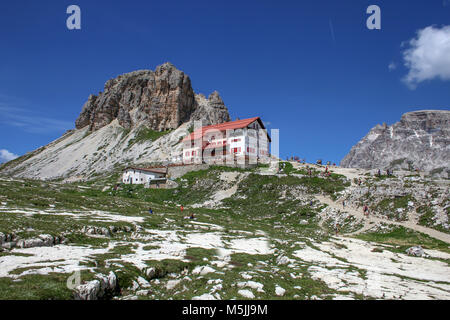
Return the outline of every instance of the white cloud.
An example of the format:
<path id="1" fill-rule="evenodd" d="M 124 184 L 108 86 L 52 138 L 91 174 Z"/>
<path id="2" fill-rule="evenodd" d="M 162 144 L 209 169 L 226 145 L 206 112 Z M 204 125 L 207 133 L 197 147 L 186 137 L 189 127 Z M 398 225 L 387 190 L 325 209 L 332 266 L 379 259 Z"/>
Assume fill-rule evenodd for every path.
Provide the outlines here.
<path id="1" fill-rule="evenodd" d="M 17 155 L 12 153 L 5 149 L 0 149 L 0 163 L 7 162 L 15 159 L 20 156 Z"/>
<path id="2" fill-rule="evenodd" d="M 417 32 L 417 38 L 414 38 L 407 42 L 408 48 L 403 52 L 404 64 L 409 69 L 409 73 L 403 79 L 408 86 L 413 89 L 421 82 L 437 78 L 444 80 L 450 80 L 450 26 L 446 26 L 439 28 L 433 26 L 429 26 Z"/>

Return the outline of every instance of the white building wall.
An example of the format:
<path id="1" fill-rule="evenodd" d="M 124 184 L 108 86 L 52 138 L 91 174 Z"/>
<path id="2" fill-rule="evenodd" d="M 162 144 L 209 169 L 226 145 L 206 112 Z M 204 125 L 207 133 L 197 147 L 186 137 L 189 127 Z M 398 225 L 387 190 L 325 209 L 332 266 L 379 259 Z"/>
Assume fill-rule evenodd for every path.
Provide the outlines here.
<path id="1" fill-rule="evenodd" d="M 223 138 L 220 134 L 212 132 L 205 135 L 204 139 L 213 143 L 221 141 L 226 138 L 227 142 L 227 149 L 232 155 L 239 156 L 245 156 L 259 158 L 269 158 L 269 143 L 266 132 L 263 131 L 257 120 L 248 126 L 248 128 L 238 129 L 235 132 L 236 136 L 230 137 L 227 138 L 223 132 Z M 203 156 L 201 146 L 193 146 L 191 141 L 183 143 L 183 163 L 202 162 Z M 215 139 L 211 139 L 213 135 Z M 216 147 L 220 147 L 219 143 Z M 252 132 L 248 133 L 250 129 Z"/>
<path id="2" fill-rule="evenodd" d="M 229 146 L 231 154 L 242 155 L 245 153 L 246 148 L 246 136 L 244 135 L 238 135 L 240 136 L 232 137 L 228 138 L 228 140 L 227 142 Z M 237 150 L 236 151 L 236 152 L 233 151 Z"/>
<path id="3" fill-rule="evenodd" d="M 150 180 L 152 180 L 156 178 L 163 178 L 164 174 L 155 173 L 151 172 L 144 171 L 132 169 L 127 169 L 123 174 L 122 182 L 126 184 L 144 184 L 148 182 Z"/>
<path id="4" fill-rule="evenodd" d="M 197 159 L 201 159 L 201 148 L 196 147 L 192 148 L 191 147 L 189 148 L 184 148 L 183 151 L 183 163 L 189 163 Z"/>

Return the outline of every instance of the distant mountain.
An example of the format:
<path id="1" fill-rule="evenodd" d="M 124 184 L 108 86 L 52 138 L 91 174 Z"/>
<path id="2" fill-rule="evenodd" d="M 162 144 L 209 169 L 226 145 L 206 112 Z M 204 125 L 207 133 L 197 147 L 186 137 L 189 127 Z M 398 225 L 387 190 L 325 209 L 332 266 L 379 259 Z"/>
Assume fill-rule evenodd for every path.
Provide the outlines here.
<path id="1" fill-rule="evenodd" d="M 400 121 L 390 126 L 385 124 L 376 126 L 360 141 L 356 144 L 340 163 L 341 167 L 351 167 L 369 169 L 418 169 L 447 179 L 450 172 L 450 111 L 444 110 L 424 110 L 405 113 Z"/>
<path id="2" fill-rule="evenodd" d="M 67 132 L 60 138 L 47 145 L 0 166 L 0 174 L 28 178 L 78 180 L 88 178 L 124 165 L 165 161 L 182 154 L 182 147 L 180 141 L 189 131 L 195 120 L 202 120 L 204 125 L 216 124 L 230 121 L 228 110 L 218 93 L 214 91 L 207 99 L 203 94 L 194 94 L 189 77 L 170 63 L 166 63 L 157 67 L 155 71 L 141 70 L 121 75 L 106 82 L 104 90 L 96 96 L 90 95 L 75 123 L 75 129 Z"/>

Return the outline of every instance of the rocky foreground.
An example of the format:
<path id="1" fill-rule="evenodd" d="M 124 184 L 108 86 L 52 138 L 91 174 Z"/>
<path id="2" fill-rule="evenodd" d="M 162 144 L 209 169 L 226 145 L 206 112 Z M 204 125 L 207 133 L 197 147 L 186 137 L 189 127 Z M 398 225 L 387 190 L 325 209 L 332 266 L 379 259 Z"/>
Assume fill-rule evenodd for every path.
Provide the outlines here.
<path id="1" fill-rule="evenodd" d="M 371 299 L 450 299 L 450 274 L 449 187 L 447 181 L 434 181 L 411 172 L 379 177 L 370 171 L 359 169 L 332 168 L 333 174 L 327 175 L 321 166 L 284 163 L 282 172 L 277 174 L 274 166 L 245 169 L 217 167 L 190 172 L 177 180 L 177 188 L 164 190 L 144 189 L 140 186 L 123 186 L 117 190 L 112 189 L 115 179 L 68 184 L 3 178 L 0 182 L 0 299 Z M 369 205 L 369 216 L 363 214 L 362 205 Z M 154 210 L 153 216 L 148 213 L 149 206 Z M 193 212 L 195 219 L 187 219 Z"/>

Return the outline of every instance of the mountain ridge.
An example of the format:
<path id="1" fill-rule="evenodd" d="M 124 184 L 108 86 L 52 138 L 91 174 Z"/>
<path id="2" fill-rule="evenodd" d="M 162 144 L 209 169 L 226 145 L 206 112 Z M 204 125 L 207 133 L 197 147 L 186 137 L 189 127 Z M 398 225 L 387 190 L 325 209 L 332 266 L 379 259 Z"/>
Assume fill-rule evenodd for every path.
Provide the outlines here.
<path id="1" fill-rule="evenodd" d="M 351 167 L 367 169 L 405 169 L 409 170 L 416 169 L 438 175 L 448 179 L 450 154 L 450 111 L 444 110 L 420 110 L 408 112 L 402 115 L 400 121 L 389 126 L 384 123 L 377 125 L 370 130 L 368 134 L 359 141 L 342 160 L 340 165 L 344 167 Z"/>

